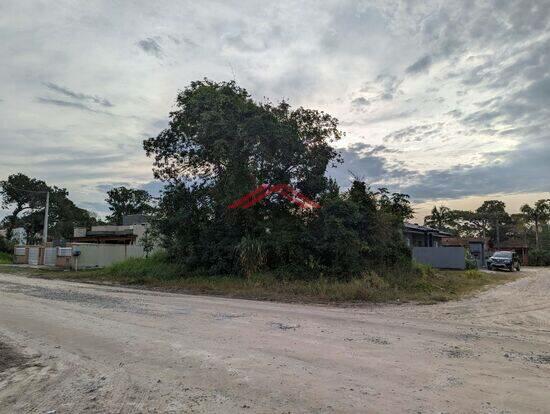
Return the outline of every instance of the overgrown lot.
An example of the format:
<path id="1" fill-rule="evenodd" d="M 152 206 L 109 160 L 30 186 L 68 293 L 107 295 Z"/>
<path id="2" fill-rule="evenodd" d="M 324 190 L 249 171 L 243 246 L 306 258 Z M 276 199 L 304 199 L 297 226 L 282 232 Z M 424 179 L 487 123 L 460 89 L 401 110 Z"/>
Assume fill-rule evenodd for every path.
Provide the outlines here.
<path id="1" fill-rule="evenodd" d="M 13 258 L 11 254 L 3 252 L 0 251 L 0 264 L 8 264 L 13 263 Z"/>
<path id="2" fill-rule="evenodd" d="M 365 272 L 362 276 L 345 281 L 325 278 L 306 280 L 291 278 L 271 273 L 255 274 L 247 278 L 242 276 L 206 276 L 182 273 L 179 267 L 166 261 L 163 256 L 155 256 L 147 259 L 131 259 L 104 269 L 69 272 L 33 270 L 33 276 L 99 283 L 115 284 L 196 294 L 207 294 L 243 298 L 289 302 L 316 303 L 337 303 L 348 304 L 366 302 L 394 302 L 417 301 L 423 303 L 430 303 L 455 299 L 489 286 L 507 282 L 518 277 L 516 273 L 486 273 L 475 270 L 459 271 L 437 271 L 425 266 L 414 264 L 411 270 L 404 272 L 393 269 L 387 269 L 382 272 Z"/>

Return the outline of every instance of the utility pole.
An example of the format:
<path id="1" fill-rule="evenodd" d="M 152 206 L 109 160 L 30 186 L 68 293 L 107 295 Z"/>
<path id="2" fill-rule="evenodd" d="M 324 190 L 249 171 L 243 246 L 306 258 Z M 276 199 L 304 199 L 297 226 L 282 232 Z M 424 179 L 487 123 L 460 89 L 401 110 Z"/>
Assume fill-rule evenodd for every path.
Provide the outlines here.
<path id="1" fill-rule="evenodd" d="M 46 197 L 45 215 L 44 220 L 43 239 L 43 243 L 46 244 L 48 239 L 48 226 L 49 206 L 49 192 L 48 190 Z"/>

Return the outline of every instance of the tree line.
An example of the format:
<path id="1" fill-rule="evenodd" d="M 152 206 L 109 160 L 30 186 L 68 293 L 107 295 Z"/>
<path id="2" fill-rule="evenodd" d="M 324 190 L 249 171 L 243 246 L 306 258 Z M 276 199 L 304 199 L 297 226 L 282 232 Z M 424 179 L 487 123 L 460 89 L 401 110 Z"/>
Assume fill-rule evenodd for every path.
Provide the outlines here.
<path id="1" fill-rule="evenodd" d="M 0 182 L 0 195 L 3 208 L 12 209 L 2 223 L 9 233 L 16 227 L 26 228 L 31 242 L 39 238 L 43 226 L 45 191 L 49 191 L 51 203 L 50 232 L 52 238 L 71 238 L 74 227 L 106 223 L 121 224 L 123 215 L 143 213 L 150 216 L 151 230 L 147 238 L 153 237 L 165 248 L 167 259 L 180 265 L 185 271 L 213 274 L 251 274 L 264 271 L 304 278 L 327 276 L 345 278 L 356 276 L 368 269 L 413 268 L 411 254 L 402 237 L 403 222 L 414 215 L 408 195 L 390 192 L 387 188 L 371 189 L 364 180 L 354 179 L 349 188 L 344 190 L 326 174 L 328 168 L 338 165 L 342 160 L 333 145 L 343 136 L 337 119 L 324 112 L 301 107 L 293 108 L 285 101 L 275 104 L 269 101 L 258 102 L 234 82 L 215 82 L 205 80 L 193 82 L 179 94 L 167 128 L 143 142 L 145 153 L 152 158 L 154 176 L 166 184 L 160 198 L 154 199 L 144 190 L 119 187 L 109 191 L 106 198 L 110 211 L 105 221 L 77 206 L 69 199 L 67 190 L 21 174 L 15 174 Z M 533 206 L 524 206 L 518 214 L 508 214 L 502 201 L 488 200 L 474 211 L 452 210 L 446 207 L 434 207 L 424 224 L 462 236 L 490 237 L 497 245 L 507 238 L 533 238 L 537 248 L 541 248 L 541 236 L 549 215 L 549 200 L 541 200 Z M 274 194 L 248 209 L 228 209 L 233 202 L 262 184 L 287 184 L 323 206 L 319 209 L 303 209 Z"/>
<path id="2" fill-rule="evenodd" d="M 550 199 L 542 199 L 537 201 L 532 205 L 524 204 L 518 213 L 508 214 L 505 203 L 499 200 L 488 200 L 483 202 L 481 206 L 474 210 L 454 210 L 444 206 L 434 206 L 430 215 L 426 216 L 424 220 L 425 225 L 449 232 L 460 237 L 472 237 L 487 238 L 491 240 L 496 249 L 500 248 L 502 242 L 509 240 L 518 240 L 533 248 L 531 252 L 532 264 L 550 265 Z"/>
<path id="3" fill-rule="evenodd" d="M 2 241 L 3 245 L 12 238 L 14 229 L 24 228 L 28 244 L 36 244 L 41 242 L 44 228 L 44 224 L 46 201 L 46 193 L 49 193 L 49 240 L 73 238 L 74 227 L 84 227 L 89 228 L 94 225 L 109 224 L 122 224 L 122 217 L 131 214 L 152 214 L 154 201 L 150 194 L 145 190 L 122 187 L 113 188 L 107 192 L 106 202 L 111 213 L 103 220 L 97 214 L 76 206 L 70 198 L 67 189 L 48 185 L 45 181 L 20 173 L 9 175 L 6 180 L 0 180 L 0 205 L 11 212 L 0 222 L 0 227 L 6 230 L 6 240 Z"/>

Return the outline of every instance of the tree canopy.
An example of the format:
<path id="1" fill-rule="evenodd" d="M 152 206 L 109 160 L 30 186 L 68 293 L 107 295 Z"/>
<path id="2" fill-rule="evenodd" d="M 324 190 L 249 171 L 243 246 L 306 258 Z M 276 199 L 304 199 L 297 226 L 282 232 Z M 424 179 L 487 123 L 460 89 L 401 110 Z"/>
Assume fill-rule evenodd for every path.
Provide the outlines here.
<path id="1" fill-rule="evenodd" d="M 111 214 L 107 218 L 108 221 L 115 224 L 121 225 L 123 220 L 123 216 L 137 214 L 149 214 L 152 210 L 152 197 L 146 190 L 127 188 L 123 186 L 108 190 L 106 201 L 108 203 Z"/>
<path id="2" fill-rule="evenodd" d="M 177 96 L 176 109 L 170 115 L 169 127 L 156 136 L 144 141 L 144 150 L 153 160 L 153 170 L 156 177 L 166 181 L 167 185 L 159 203 L 156 224 L 171 258 L 192 270 L 199 269 L 216 274 L 239 273 L 249 274 L 264 268 L 296 275 L 353 275 L 365 270 L 368 264 L 394 263 L 399 260 L 410 261 L 410 254 L 404 245 L 401 235 L 402 221 L 413 213 L 407 196 L 382 189 L 375 193 L 363 182 L 355 181 L 349 191 L 341 192 L 336 183 L 325 175 L 326 170 L 341 160 L 332 144 L 342 137 L 337 120 L 324 112 L 302 108 L 292 109 L 288 103 L 255 102 L 246 91 L 232 82 L 214 82 L 205 80 L 192 83 Z M 228 205 L 262 184 L 289 184 L 323 206 L 316 210 L 303 210 L 274 194 L 248 209 L 229 209 Z"/>
<path id="3" fill-rule="evenodd" d="M 14 228 L 22 227 L 26 230 L 28 243 L 34 243 L 40 240 L 44 224 L 44 214 L 46 198 L 46 193 L 50 192 L 49 225 L 49 235 L 53 238 L 72 238 L 74 226 L 89 226 L 97 221 L 94 215 L 84 209 L 79 208 L 68 198 L 69 194 L 66 189 L 48 185 L 45 181 L 27 176 L 21 173 L 10 175 L 6 180 L 0 181 L 0 194 L 3 208 L 11 210 L 11 214 L 6 217 L 2 223 L 7 229 L 8 240 L 11 236 Z"/>

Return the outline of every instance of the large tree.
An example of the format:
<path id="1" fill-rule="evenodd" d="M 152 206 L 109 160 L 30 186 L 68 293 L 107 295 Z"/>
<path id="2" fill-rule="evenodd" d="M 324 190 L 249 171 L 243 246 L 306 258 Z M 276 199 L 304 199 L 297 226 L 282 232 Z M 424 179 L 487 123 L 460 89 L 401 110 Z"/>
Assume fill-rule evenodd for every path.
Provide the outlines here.
<path id="1" fill-rule="evenodd" d="M 120 225 L 123 221 L 123 217 L 127 215 L 140 214 L 149 214 L 152 210 L 152 197 L 146 190 L 126 188 L 122 186 L 108 190 L 106 202 L 109 204 L 109 210 L 111 211 L 111 215 L 107 216 L 107 220 L 112 223 Z"/>
<path id="2" fill-rule="evenodd" d="M 96 219 L 86 210 L 79 208 L 68 198 L 69 194 L 66 189 L 48 185 L 45 181 L 19 173 L 10 176 L 5 180 L 0 182 L 0 191 L 3 208 L 13 208 L 12 213 L 4 219 L 3 224 L 7 227 L 8 238 L 11 238 L 14 227 L 23 227 L 27 234 L 28 243 L 34 243 L 40 241 L 44 228 L 44 220 L 46 197 L 46 193 L 50 193 L 49 202 L 49 237 L 54 238 L 70 238 L 73 234 L 74 226 L 89 226 L 95 223 Z"/>
<path id="3" fill-rule="evenodd" d="M 540 230 L 541 225 L 545 224 L 550 218 L 550 199 L 542 199 L 537 201 L 533 207 L 526 204 L 521 207 L 521 211 L 524 215 L 525 219 L 528 223 L 533 223 L 534 227 L 535 238 L 536 248 L 539 249 L 540 247 L 540 242 L 539 238 Z"/>
<path id="4" fill-rule="evenodd" d="M 491 230 L 491 236 L 495 241 L 497 249 L 500 248 L 501 236 L 501 228 L 511 222 L 509 214 L 505 210 L 506 204 L 499 200 L 487 200 L 475 211 L 481 220 L 485 220 L 489 223 Z"/>
<path id="5" fill-rule="evenodd" d="M 156 136 L 143 142 L 146 154 L 154 159 L 153 168 L 155 176 L 167 182 L 158 210 L 155 222 L 170 257 L 188 268 L 217 274 L 240 272 L 249 275 L 263 266 L 303 277 L 314 274 L 318 277 L 324 274 L 353 275 L 364 271 L 373 263 L 394 263 L 397 256 L 410 260 L 410 254 L 404 245 L 401 235 L 402 221 L 412 213 L 407 196 L 382 189 L 378 194 L 369 190 L 365 183 L 355 182 L 349 192 L 340 193 L 337 184 L 326 177 L 326 169 L 339 161 L 339 156 L 331 144 L 342 136 L 336 119 L 323 112 L 302 108 L 293 109 L 286 103 L 255 102 L 246 91 L 232 82 L 217 83 L 206 80 L 194 82 L 178 95 L 175 111 L 170 114 L 169 127 Z M 263 184 L 290 184 L 305 195 L 322 204 L 322 209 L 304 211 L 276 194 L 247 209 L 228 209 L 229 204 Z"/>
<path id="6" fill-rule="evenodd" d="M 435 205 L 430 214 L 424 218 L 424 225 L 432 227 L 444 231 L 452 231 L 456 225 L 455 218 L 451 209 L 445 206 L 440 206 L 439 209 Z"/>
<path id="7" fill-rule="evenodd" d="M 0 181 L 0 191 L 2 208 L 7 209 L 12 209 L 12 213 L 4 219 L 4 225 L 7 230 L 7 238 L 11 239 L 13 233 L 13 229 L 17 226 L 21 214 L 30 213 L 40 208 L 43 208 L 45 204 L 46 194 L 49 189 L 44 181 L 29 177 L 21 173 L 11 175 L 5 180 Z"/>

